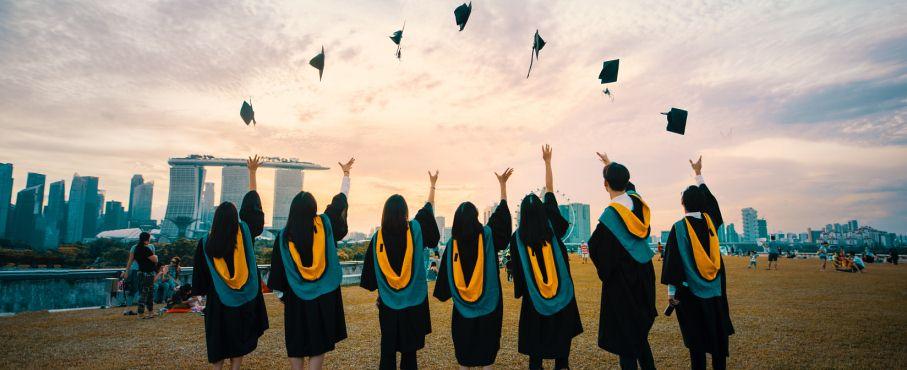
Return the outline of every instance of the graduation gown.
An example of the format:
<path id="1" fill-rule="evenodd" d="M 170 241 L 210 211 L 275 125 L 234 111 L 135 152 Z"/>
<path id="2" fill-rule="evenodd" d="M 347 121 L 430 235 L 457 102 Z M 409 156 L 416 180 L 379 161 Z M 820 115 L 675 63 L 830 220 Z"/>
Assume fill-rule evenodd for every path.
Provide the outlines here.
<path id="1" fill-rule="evenodd" d="M 528 295 L 526 278 L 521 267 L 520 254 L 513 249 L 510 254 L 511 258 L 510 264 L 513 277 L 515 298 L 522 298 L 520 313 L 518 335 L 518 352 L 527 355 L 550 359 L 567 357 L 569 355 L 572 338 L 580 334 L 583 330 L 575 297 L 560 311 L 550 316 L 545 316 L 537 312 Z M 561 215 L 554 195 L 548 191 L 544 198 L 545 208 L 556 237 L 560 239 L 565 235 L 569 227 L 569 222 Z M 569 270 L 569 254 L 561 241 L 560 246 Z M 548 273 L 545 269 L 541 252 L 537 256 L 540 269 L 544 274 Z M 515 232 L 511 237 L 509 245 L 513 248 L 517 244 Z"/>
<path id="2" fill-rule="evenodd" d="M 675 298 L 681 302 L 675 309 L 685 346 L 693 351 L 710 353 L 714 356 L 729 356 L 728 339 L 735 331 L 730 317 L 726 292 L 726 271 L 723 259 L 718 273 L 721 279 L 721 296 L 704 299 L 696 296 L 687 288 L 682 285 L 687 277 L 679 254 L 676 230 L 672 227 L 666 246 L 661 279 L 662 284 L 669 284 L 676 287 Z M 700 187 L 706 194 L 706 205 L 704 213 L 709 215 L 716 230 L 723 222 L 717 201 L 704 183 Z M 718 235 L 710 235 L 706 222 L 703 218 L 685 217 L 690 223 L 703 247 L 708 246 L 710 238 L 714 238 Z M 693 248 L 692 243 L 687 242 L 688 248 Z"/>
<path id="3" fill-rule="evenodd" d="M 458 363 L 463 366 L 470 367 L 490 366 L 495 362 L 500 346 L 503 312 L 502 295 L 499 295 L 497 306 L 492 312 L 486 315 L 473 318 L 467 318 L 462 315 L 455 305 L 452 311 L 451 330 L 455 353 Z M 496 210 L 489 218 L 487 226 L 492 229 L 492 237 L 495 251 L 501 251 L 507 247 L 512 231 L 512 221 L 506 201 L 502 200 Z M 459 248 L 461 263 L 466 283 L 470 282 L 476 264 L 478 247 L 477 242 L 472 245 L 464 245 Z M 438 278 L 433 292 L 434 297 L 442 301 L 446 301 L 452 298 L 447 272 L 447 253 L 444 253 L 439 269 Z M 497 265 L 497 255 L 484 258 L 494 258 Z M 501 285 L 499 280 L 497 289 L 501 290 Z"/>
<path id="4" fill-rule="evenodd" d="M 655 280 L 654 267 L 652 261 L 642 264 L 633 258 L 607 226 L 599 222 L 588 243 L 589 255 L 596 268 L 602 284 L 600 319 L 598 342 L 599 347 L 614 354 L 633 357 L 639 357 L 639 351 L 646 340 L 657 313 L 655 302 Z M 630 196 L 633 202 L 633 214 L 642 220 L 642 204 L 638 198 Z"/>
<path id="5" fill-rule="evenodd" d="M 322 295 L 312 300 L 303 300 L 295 294 L 287 279 L 284 263 L 291 264 L 290 268 L 295 268 L 293 260 L 285 261 L 280 250 L 280 238 L 276 238 L 271 259 L 271 271 L 267 287 L 283 293 L 282 299 L 284 310 L 286 351 L 289 357 L 305 357 L 316 356 L 334 350 L 335 344 L 347 338 L 347 330 L 340 287 L 333 291 Z M 345 195 L 340 192 L 326 209 L 324 214 L 330 219 L 334 240 L 339 242 L 346 236 L 348 228 L 344 211 L 346 207 Z M 300 252 L 300 261 L 305 266 L 312 266 L 312 248 L 303 248 Z"/>
<path id="6" fill-rule="evenodd" d="M 208 358 L 211 364 L 227 358 L 243 356 L 255 350 L 259 338 L 269 326 L 265 304 L 260 289 L 256 297 L 250 301 L 237 307 L 231 307 L 223 304 L 213 284 L 211 271 L 207 265 L 203 242 L 199 240 L 194 259 L 194 263 L 191 295 L 207 295 L 204 320 Z M 248 225 L 252 239 L 262 233 L 264 224 L 264 216 L 259 195 L 256 191 L 250 191 L 244 197 L 239 215 L 240 219 Z M 225 260 L 231 274 L 233 273 L 233 253 L 228 253 Z M 250 273 L 258 273 L 257 267 L 250 266 Z"/>
<path id="7" fill-rule="evenodd" d="M 426 300 L 421 304 L 399 310 L 393 309 L 383 304 L 379 295 L 377 302 L 382 345 L 386 348 L 392 347 L 398 352 L 411 352 L 423 348 L 425 343 L 425 336 L 431 332 L 431 321 L 426 290 Z M 420 209 L 415 217 L 421 227 L 423 246 L 415 246 L 424 248 L 437 246 L 440 236 L 431 204 L 427 203 L 424 207 Z M 378 290 L 374 265 L 374 245 L 371 241 L 366 252 L 360 282 L 361 287 L 371 291 Z M 400 271 L 403 261 L 405 248 L 387 248 L 388 259 L 391 266 L 395 271 Z M 384 243 L 391 245 L 397 243 L 404 244 L 405 240 L 386 239 Z"/>

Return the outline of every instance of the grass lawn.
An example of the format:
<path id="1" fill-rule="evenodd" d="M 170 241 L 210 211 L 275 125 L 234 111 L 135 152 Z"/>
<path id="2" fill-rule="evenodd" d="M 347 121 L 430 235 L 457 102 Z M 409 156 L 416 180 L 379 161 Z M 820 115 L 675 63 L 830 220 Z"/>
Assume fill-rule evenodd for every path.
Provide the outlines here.
<path id="1" fill-rule="evenodd" d="M 781 260 L 781 270 L 765 271 L 765 258 L 760 260 L 760 270 L 747 270 L 745 257 L 727 257 L 730 308 L 737 334 L 730 338 L 731 353 L 728 368 L 869 368 L 890 369 L 907 368 L 907 266 L 870 265 L 866 274 L 819 272 L 816 260 Z M 142 320 L 122 315 L 122 308 L 59 313 L 35 312 L 0 319 L 0 368 L 207 368 L 203 317 L 192 314 L 174 314 L 152 320 Z M 344 287 L 343 292 L 349 337 L 327 356 L 326 369 L 363 369 L 377 367 L 380 334 L 377 322 L 376 294 L 357 287 Z M 597 348 L 600 284 L 591 262 L 584 264 L 574 258 L 572 265 L 578 303 L 585 331 L 573 341 L 570 362 L 574 369 L 618 368 L 617 357 Z M 456 367 L 450 332 L 451 302 L 440 303 L 429 295 L 434 331 L 427 338 L 427 345 L 418 355 L 420 367 L 428 369 L 451 369 Z M 283 310 L 275 296 L 265 297 L 270 315 L 270 328 L 261 339 L 257 350 L 245 358 L 244 368 L 288 368 L 284 346 Z M 688 352 L 683 345 L 675 317 L 658 316 L 650 335 L 656 366 L 667 369 L 689 368 Z M 504 282 L 505 310 L 502 348 L 497 357 L 496 368 L 527 368 L 528 358 L 516 351 L 519 302 L 512 298 L 512 285 Z M 666 288 L 658 284 L 657 293 L 659 312 L 666 306 Z M 660 263 L 656 261 L 656 274 L 660 276 Z"/>

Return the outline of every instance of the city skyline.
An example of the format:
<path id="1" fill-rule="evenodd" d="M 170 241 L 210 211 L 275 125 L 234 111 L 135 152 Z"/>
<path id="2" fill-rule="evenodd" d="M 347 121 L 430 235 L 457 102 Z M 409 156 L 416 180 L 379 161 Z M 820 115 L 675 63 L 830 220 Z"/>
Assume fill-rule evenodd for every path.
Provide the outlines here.
<path id="1" fill-rule="evenodd" d="M 589 206 L 594 220 L 608 202 L 595 152 L 604 151 L 630 169 L 632 179 L 652 209 L 653 229 L 665 230 L 682 215 L 679 193 L 694 181 L 686 159 L 703 155 L 705 179 L 733 223 L 742 226 L 738 209 L 753 206 L 768 221 L 770 230 L 801 230 L 826 224 L 828 219 L 856 219 L 899 234 L 907 232 L 907 82 L 903 1 L 856 2 L 830 7 L 824 2 L 714 4 L 565 2 L 492 2 L 476 7 L 471 25 L 461 33 L 451 27 L 450 9 L 431 2 L 405 2 L 405 6 L 385 6 L 368 1 L 318 4 L 269 3 L 224 7 L 216 3 L 142 4 L 127 6 L 118 3 L 60 4 L 9 2 L 0 11 L 0 77 L 5 88 L 0 93 L 0 146 L 6 149 L 2 161 L 15 163 L 15 191 L 22 189 L 27 171 L 43 173 L 50 180 L 68 179 L 75 172 L 99 177 L 107 198 L 127 202 L 130 176 L 138 172 L 157 184 L 151 217 L 162 219 L 169 194 L 167 158 L 198 152 L 241 158 L 255 153 L 299 158 L 332 166 L 332 170 L 306 177 L 305 185 L 323 206 L 339 189 L 339 170 L 333 164 L 355 155 L 349 217 L 352 230 L 368 230 L 380 218 L 381 206 L 390 194 L 401 193 L 415 210 L 427 198 L 427 170 L 439 169 L 437 213 L 450 216 L 462 200 L 484 205 L 498 200 L 494 171 L 516 168 L 509 186 L 510 206 L 544 182 L 539 146 L 551 143 L 556 188 Z M 603 60 L 621 58 L 620 80 L 609 86 L 615 101 L 604 96 L 597 76 Z M 685 137 L 665 132 L 662 112 L 672 106 L 690 111 Z M 548 43 L 529 79 L 525 79 L 525 56 L 536 28 Z M 386 36 L 408 17 L 406 55 L 401 61 L 391 54 Z M 250 98 L 254 101 L 258 125 L 245 126 L 237 115 L 241 102 Z M 306 62 L 324 45 L 328 57 L 322 81 Z M 272 220 L 273 180 L 269 174 L 260 185 L 268 220 Z M 217 170 L 208 175 L 221 187 Z"/>

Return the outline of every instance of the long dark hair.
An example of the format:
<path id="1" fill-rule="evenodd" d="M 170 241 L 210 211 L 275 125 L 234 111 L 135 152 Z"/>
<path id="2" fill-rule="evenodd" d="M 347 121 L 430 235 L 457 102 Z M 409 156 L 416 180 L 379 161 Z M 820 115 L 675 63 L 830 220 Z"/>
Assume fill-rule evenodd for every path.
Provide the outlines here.
<path id="1" fill-rule="evenodd" d="M 408 227 L 408 207 L 404 198 L 398 194 L 394 194 L 386 200 L 383 210 L 381 224 L 381 230 L 385 239 L 392 238 L 397 239 L 403 236 Z"/>
<path id="2" fill-rule="evenodd" d="M 686 212 L 703 212 L 705 207 L 705 195 L 699 187 L 695 186 L 689 186 L 682 194 L 682 198 L 681 200 Z"/>
<path id="3" fill-rule="evenodd" d="M 238 213 L 236 208 L 231 202 L 223 202 L 216 208 L 213 219 L 211 229 L 208 235 L 205 247 L 208 255 L 213 258 L 224 258 L 233 251 L 236 245 L 236 239 L 239 222 Z"/>
<path id="4" fill-rule="evenodd" d="M 314 197 L 308 192 L 302 192 L 298 193 L 292 200 L 285 228 L 286 237 L 295 244 L 296 249 L 301 252 L 304 249 L 310 249 L 313 243 L 314 225 L 314 218 L 317 213 L 317 203 Z"/>
<path id="5" fill-rule="evenodd" d="M 455 213 L 451 232 L 453 237 L 457 241 L 460 246 L 465 245 L 470 245 L 475 244 L 478 237 L 482 232 L 483 226 L 478 220 L 478 211 L 474 204 L 470 202 L 464 202 L 460 204 Z"/>
<path id="6" fill-rule="evenodd" d="M 545 206 L 536 194 L 532 193 L 523 198 L 520 208 L 519 233 L 520 238 L 523 244 L 535 250 L 540 249 L 545 242 L 551 241 L 553 234 L 550 228 Z"/>

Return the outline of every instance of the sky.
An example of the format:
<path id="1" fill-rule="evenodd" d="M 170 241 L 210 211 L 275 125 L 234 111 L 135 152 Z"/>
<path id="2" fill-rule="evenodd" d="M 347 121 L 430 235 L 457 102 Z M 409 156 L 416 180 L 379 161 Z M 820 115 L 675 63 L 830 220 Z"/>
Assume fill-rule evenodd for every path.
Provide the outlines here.
<path id="1" fill-rule="evenodd" d="M 665 230 L 682 215 L 680 192 L 695 181 L 688 161 L 702 155 L 705 180 L 718 199 L 727 222 L 740 223 L 740 208 L 755 207 L 771 231 L 804 232 L 808 228 L 853 219 L 886 231 L 907 233 L 907 25 L 907 3 L 900 1 L 762 1 L 626 2 L 604 1 L 475 1 L 468 26 L 460 33 L 453 18 L 456 1 L 276 1 L 32 2 L 0 0 L 0 162 L 14 163 L 15 192 L 24 187 L 27 171 L 47 173 L 48 182 L 64 179 L 68 187 L 74 173 L 97 176 L 108 200 L 126 201 L 130 177 L 136 172 L 155 182 L 153 218 L 163 218 L 168 192 L 168 158 L 197 153 L 240 158 L 255 154 L 298 158 L 330 166 L 331 170 L 306 172 L 304 186 L 324 207 L 339 189 L 341 176 L 337 162 L 355 156 L 349 214 L 351 230 L 366 232 L 378 223 L 383 202 L 394 192 L 406 197 L 413 215 L 429 193 L 428 170 L 440 170 L 436 209 L 450 220 L 459 202 L 472 200 L 481 210 L 499 199 L 494 171 L 515 168 L 507 190 L 513 210 L 522 196 L 544 185 L 541 145 L 553 145 L 554 186 L 564 201 L 589 203 L 594 220 L 608 203 L 596 150 L 629 167 L 632 180 L 653 210 L 653 231 Z M 610 101 L 597 77 L 603 61 L 620 58 L 620 73 Z M 666 132 L 663 112 L 674 106 L 690 112 L 685 136 Z M 263 169 L 259 175 L 266 216 L 270 221 L 274 171 Z M 252 98 L 258 125 L 245 126 L 237 113 L 243 100 Z M 536 29 L 547 42 L 526 79 L 533 36 Z M 323 81 L 307 62 L 324 46 L 326 58 Z M 387 37 L 405 23 L 401 61 L 395 58 L 396 47 Z M 220 184 L 220 170 L 210 169 L 206 180 Z"/>

